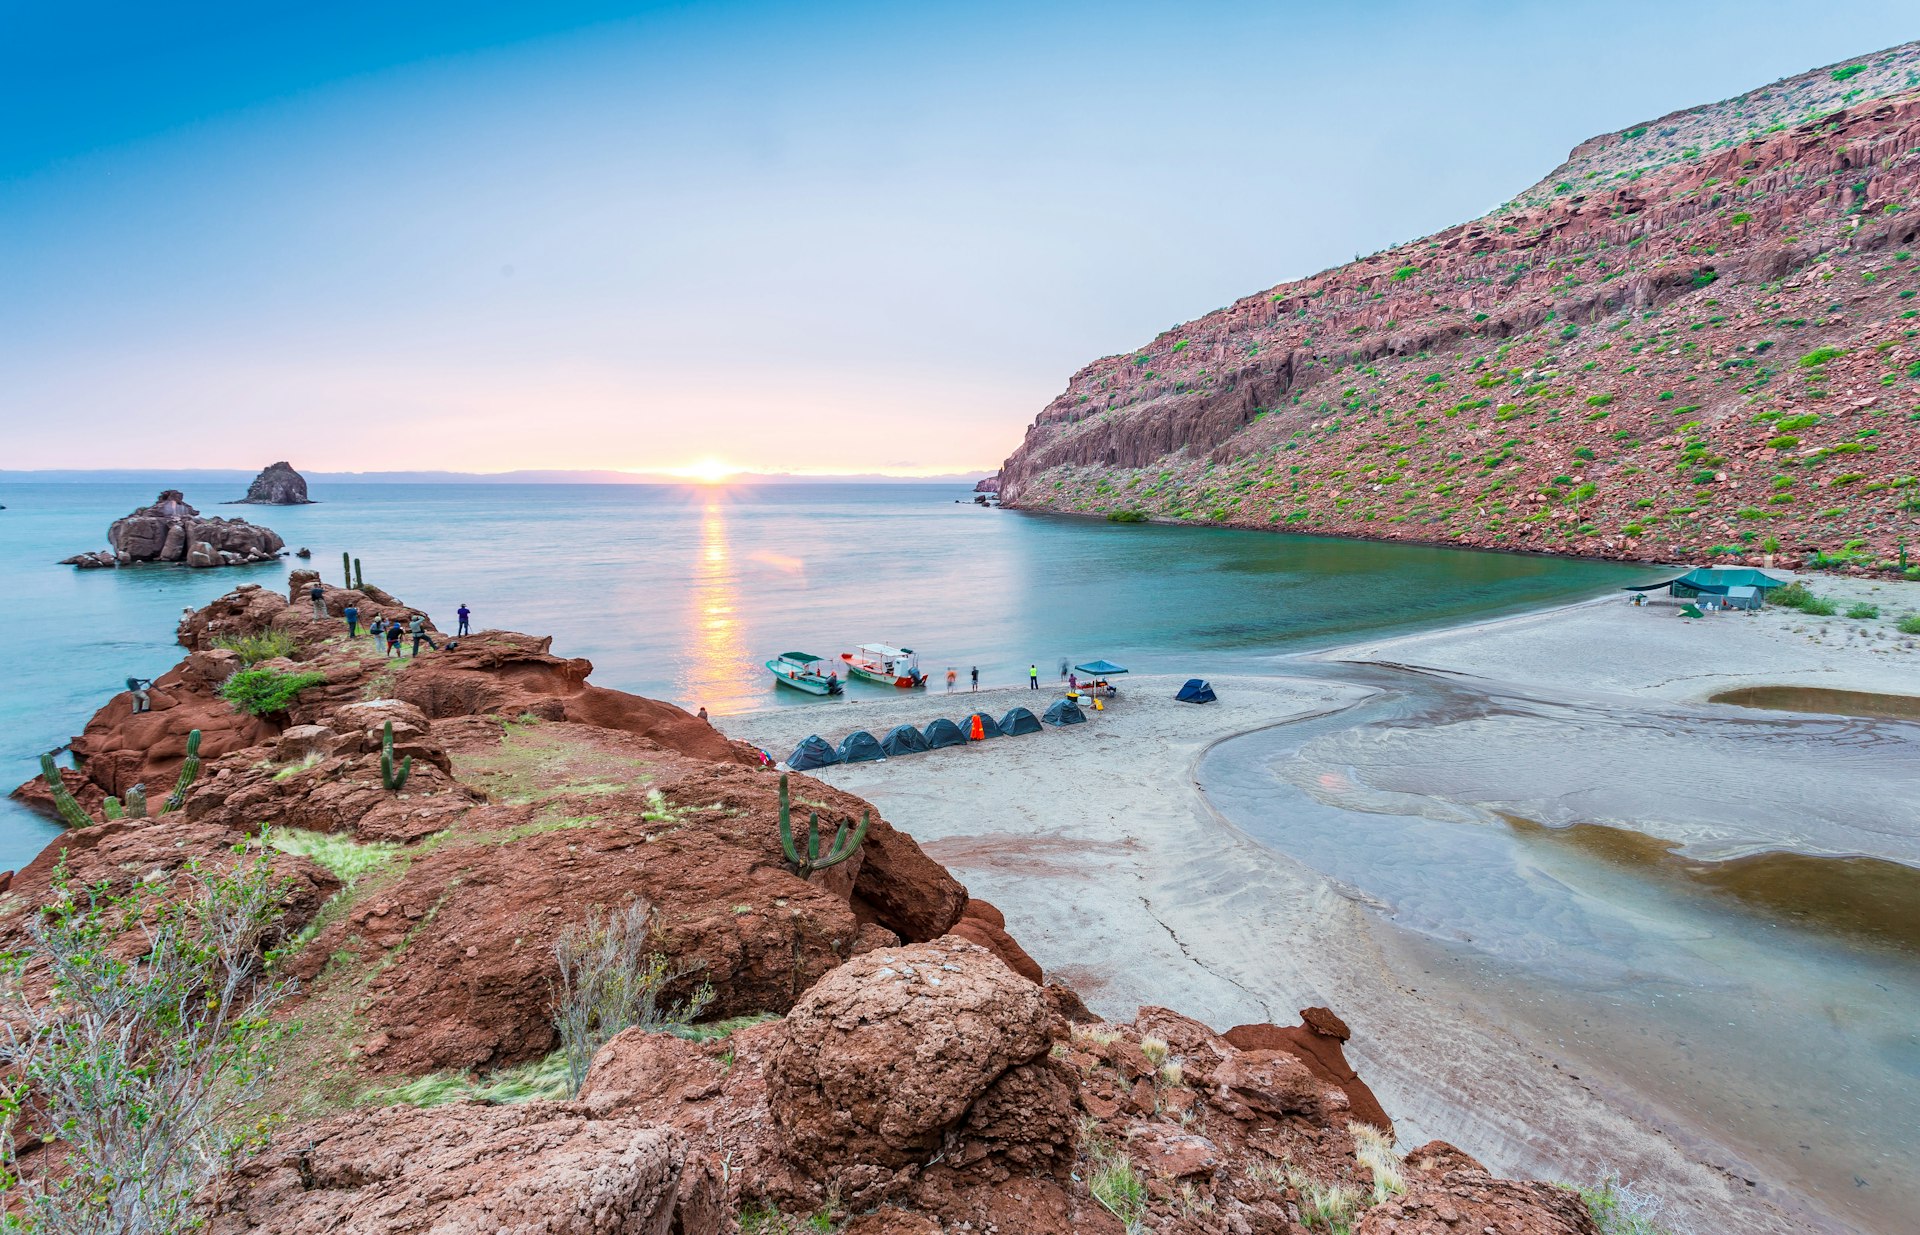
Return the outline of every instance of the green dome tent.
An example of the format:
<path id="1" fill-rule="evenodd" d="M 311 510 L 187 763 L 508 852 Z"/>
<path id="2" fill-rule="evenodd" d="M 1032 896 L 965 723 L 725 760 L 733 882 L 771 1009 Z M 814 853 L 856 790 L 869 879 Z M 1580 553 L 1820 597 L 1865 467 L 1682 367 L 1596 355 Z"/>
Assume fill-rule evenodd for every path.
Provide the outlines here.
<path id="1" fill-rule="evenodd" d="M 840 757 L 832 745 L 816 734 L 809 736 L 800 743 L 786 761 L 789 768 L 796 771 L 807 771 L 840 763 Z"/>
<path id="2" fill-rule="evenodd" d="M 926 752 L 929 748 L 927 741 L 916 727 L 910 724 L 900 724 L 889 730 L 880 741 L 880 746 L 889 757 Z"/>
<path id="3" fill-rule="evenodd" d="M 858 730 L 844 738 L 838 750 L 838 759 L 844 763 L 851 763 L 880 760 L 885 758 L 886 754 L 880 743 L 869 731 Z"/>
<path id="4" fill-rule="evenodd" d="M 1011 736 L 1041 732 L 1041 725 L 1035 715 L 1026 707 L 1020 706 L 1012 709 L 999 721 L 999 727 L 1004 734 Z"/>
<path id="5" fill-rule="evenodd" d="M 966 744 L 968 740 L 963 730 L 951 720 L 940 718 L 930 723 L 925 730 L 923 737 L 928 749 L 939 749 Z"/>

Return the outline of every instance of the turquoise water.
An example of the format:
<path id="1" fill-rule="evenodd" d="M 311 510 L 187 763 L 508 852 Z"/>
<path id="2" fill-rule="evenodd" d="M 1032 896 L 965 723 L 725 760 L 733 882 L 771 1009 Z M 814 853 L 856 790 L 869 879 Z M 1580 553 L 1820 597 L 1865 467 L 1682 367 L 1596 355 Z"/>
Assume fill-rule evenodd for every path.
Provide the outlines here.
<path id="1" fill-rule="evenodd" d="M 293 508 L 217 507 L 223 492 L 186 491 L 203 513 L 241 514 L 314 551 L 313 564 L 337 582 L 343 549 L 360 557 L 366 578 L 452 627 L 454 608 L 468 603 L 478 629 L 494 626 L 553 635 L 555 652 L 592 659 L 596 682 L 722 713 L 776 705 L 833 706 L 770 686 L 761 662 L 786 649 L 833 655 L 866 641 L 914 646 L 932 675 L 979 666 L 983 684 L 1017 681 L 1032 662 L 1051 675 L 1061 660 L 1104 656 L 1136 669 L 1207 674 L 1247 667 L 1254 656 L 1579 597 L 1645 577 L 1644 569 L 1601 563 L 1213 529 L 1130 526 L 978 508 L 963 487 L 948 485 L 589 486 L 315 484 L 316 505 Z M 129 675 L 157 676 L 180 657 L 171 633 L 183 607 L 199 605 L 245 581 L 280 589 L 293 562 L 204 572 L 174 566 L 82 572 L 55 562 L 103 543 L 110 521 L 153 499 L 166 477 L 142 484 L 0 484 L 0 575 L 14 637 L 0 673 L 0 778 L 8 788 L 35 773 L 36 754 L 66 741 Z M 0 870 L 30 859 L 52 828 L 8 802 L 0 806 Z"/>

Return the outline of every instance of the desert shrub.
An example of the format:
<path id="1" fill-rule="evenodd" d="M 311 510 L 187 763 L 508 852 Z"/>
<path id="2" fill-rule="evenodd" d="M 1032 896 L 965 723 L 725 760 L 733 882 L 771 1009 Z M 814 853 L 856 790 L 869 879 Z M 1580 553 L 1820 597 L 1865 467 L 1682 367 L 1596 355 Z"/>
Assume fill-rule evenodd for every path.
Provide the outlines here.
<path id="1" fill-rule="evenodd" d="M 1373 1182 L 1371 1200 L 1376 1205 L 1405 1192 L 1406 1186 L 1401 1157 L 1394 1145 L 1393 1138 L 1368 1124 L 1350 1123 L 1348 1129 L 1354 1140 L 1356 1159 L 1371 1172 Z"/>
<path id="2" fill-rule="evenodd" d="M 8 1197 L 7 1229 L 77 1235 L 83 1232 L 173 1233 L 199 1229 L 192 1202 L 205 1185 L 243 1152 L 264 1142 L 267 1123 L 254 1107 L 274 1035 L 268 1016 L 290 991 L 277 975 L 279 906 L 286 889 L 261 853 L 220 872 L 189 862 L 175 892 L 163 883 L 136 881 L 124 895 L 103 886 L 73 887 L 63 860 L 54 873 L 54 901 L 28 918 L 29 948 L 8 957 L 0 987 L 0 1062 L 11 1070 L 0 1103 L 7 1117 L 0 1143 L 0 1188 Z M 39 1178 L 19 1179 L 18 1146 L 43 1140 L 62 1146 Z M 44 963 L 57 997 L 29 996 L 23 978 L 30 962 Z"/>
<path id="3" fill-rule="evenodd" d="M 1805 602 L 1799 606 L 1802 612 L 1814 616 L 1831 616 L 1837 613 L 1838 609 L 1837 603 L 1829 598 L 1817 596 L 1809 596 Z"/>
<path id="4" fill-rule="evenodd" d="M 1828 346 L 1814 349 L 1801 357 L 1798 362 L 1801 367 L 1810 369 L 1819 368 L 1833 359 L 1847 354 L 1847 349 L 1836 347 Z"/>
<path id="5" fill-rule="evenodd" d="M 238 709 L 258 717 L 285 712 L 299 692 L 327 681 L 325 674 L 313 672 L 293 673 L 267 668 L 251 668 L 235 672 L 219 687 L 219 693 Z"/>
<path id="6" fill-rule="evenodd" d="M 369 1102 L 427 1107 L 468 1100 L 495 1103 L 511 1103 L 540 1100 L 565 1100 L 573 1095 L 563 1052 L 557 1051 L 543 1058 L 496 1072 L 482 1079 L 456 1073 L 432 1073 L 389 1088 L 369 1091 L 362 1097 Z"/>
<path id="7" fill-rule="evenodd" d="M 1660 1199 L 1624 1183 L 1616 1172 L 1605 1175 L 1597 1182 L 1575 1188 L 1603 1235 L 1669 1235 L 1668 1229 L 1655 1221 L 1664 1206 Z"/>
<path id="8" fill-rule="evenodd" d="M 623 909 L 606 912 L 592 909 L 584 925 L 564 931 L 554 946 L 561 973 L 555 992 L 555 1019 L 571 1093 L 577 1094 L 598 1048 L 629 1027 L 658 1031 L 689 1025 L 714 998 L 713 986 L 702 982 L 686 999 L 663 1005 L 667 987 L 692 973 L 698 965 L 674 966 L 664 954 L 648 950 L 654 934 L 654 913 L 649 903 L 635 900 Z"/>
<path id="9" fill-rule="evenodd" d="M 1146 1213 L 1148 1193 L 1145 1181 L 1134 1168 L 1124 1149 L 1118 1148 L 1089 1127 L 1085 1135 L 1085 1147 L 1089 1160 L 1088 1187 L 1093 1197 L 1123 1223 L 1129 1233 L 1138 1231 Z"/>
<path id="10" fill-rule="evenodd" d="M 1858 603 L 1849 607 L 1845 616 L 1851 619 L 1864 620 L 1877 619 L 1880 615 L 1880 610 L 1878 606 L 1867 603 Z"/>
<path id="11" fill-rule="evenodd" d="M 1799 609 L 1814 596 L 1804 583 L 1795 581 L 1775 589 L 1767 596 L 1768 603 L 1782 608 Z"/>
<path id="12" fill-rule="evenodd" d="M 307 857 L 326 869 L 349 886 L 365 875 L 386 865 L 402 846 L 391 842 L 359 842 L 348 836 L 288 828 L 274 828 L 262 834 L 266 843 L 279 851 Z"/>
<path id="13" fill-rule="evenodd" d="M 251 666 L 262 660 L 291 657 L 296 648 L 293 636 L 284 630 L 271 629 L 254 634 L 216 637 L 213 641 L 215 647 L 236 652 L 244 666 Z"/>
<path id="14" fill-rule="evenodd" d="M 1111 522 L 1128 524 L 1145 522 L 1147 518 L 1146 513 L 1136 510 L 1118 510 L 1108 512 L 1106 519 Z"/>

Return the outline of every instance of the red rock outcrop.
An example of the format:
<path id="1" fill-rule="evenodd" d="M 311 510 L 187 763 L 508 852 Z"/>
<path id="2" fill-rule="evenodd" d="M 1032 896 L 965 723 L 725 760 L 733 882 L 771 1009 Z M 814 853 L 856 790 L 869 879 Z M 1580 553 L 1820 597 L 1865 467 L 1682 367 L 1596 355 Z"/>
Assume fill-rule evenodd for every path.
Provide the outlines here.
<path id="1" fill-rule="evenodd" d="M 1006 506 L 1622 558 L 1818 559 L 1861 569 L 1891 569 L 1920 504 L 1920 349 L 1913 340 L 1920 269 L 1910 251 L 1920 240 L 1920 93 L 1911 89 L 1920 43 L 1865 59 L 1858 81 L 1835 93 L 1827 70 L 1583 145 L 1562 171 L 1493 215 L 1252 296 L 1083 369 L 1041 414 L 999 473 Z"/>
<path id="2" fill-rule="evenodd" d="M 577 1105 L 531 1103 L 517 1106 L 466 1105 L 427 1111 L 400 1107 L 344 1116 L 302 1127 L 222 1180 L 209 1201 L 209 1230 L 217 1235 L 326 1235 L 347 1230 L 359 1235 L 492 1235 L 507 1231 L 562 1235 L 717 1235 L 728 1229 L 703 1173 L 687 1170 L 687 1146 L 671 1131 L 596 1118 Z"/>
<path id="3" fill-rule="evenodd" d="M 161 491 L 155 503 L 113 522 L 107 534 L 110 551 L 78 554 L 61 563 L 87 568 L 122 566 L 145 562 L 181 563 L 198 568 L 240 565 L 274 560 L 284 548 L 284 541 L 273 531 L 242 520 L 201 516 L 179 490 Z"/>

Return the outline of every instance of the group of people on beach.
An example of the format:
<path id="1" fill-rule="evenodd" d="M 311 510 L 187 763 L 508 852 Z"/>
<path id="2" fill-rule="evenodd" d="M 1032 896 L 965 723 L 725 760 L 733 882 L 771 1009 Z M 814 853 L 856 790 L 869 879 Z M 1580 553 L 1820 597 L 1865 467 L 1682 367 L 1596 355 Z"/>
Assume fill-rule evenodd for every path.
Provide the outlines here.
<path id="1" fill-rule="evenodd" d="M 1037 662 L 1029 665 L 1028 681 L 1030 690 L 1041 690 Z M 950 692 L 955 689 L 958 678 L 956 669 L 950 665 L 945 672 L 946 689 Z M 1063 661 L 1060 666 L 1060 675 L 1063 680 L 1069 680 L 1070 687 L 1077 688 L 1077 680 L 1070 672 L 1067 663 Z M 971 667 L 969 673 L 971 689 L 976 692 L 979 688 L 980 672 L 976 665 Z"/>

